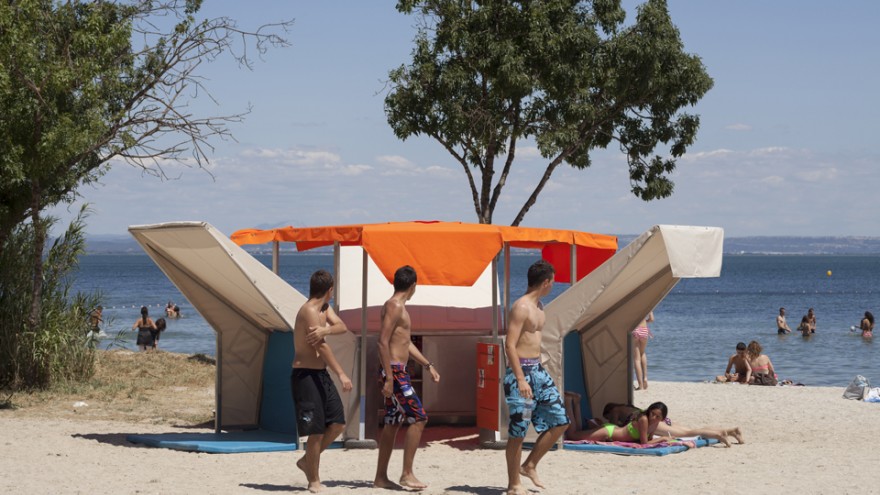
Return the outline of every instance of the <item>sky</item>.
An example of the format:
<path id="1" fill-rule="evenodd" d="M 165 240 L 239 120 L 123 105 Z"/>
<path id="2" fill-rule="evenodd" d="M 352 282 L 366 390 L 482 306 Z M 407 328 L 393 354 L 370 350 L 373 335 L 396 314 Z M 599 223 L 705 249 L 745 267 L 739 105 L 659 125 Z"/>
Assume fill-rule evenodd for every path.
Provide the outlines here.
<path id="1" fill-rule="evenodd" d="M 715 86 L 690 112 L 701 115 L 698 137 L 671 176 L 676 185 L 672 197 L 646 203 L 631 194 L 625 158 L 614 148 L 595 153 L 593 166 L 581 171 L 561 165 L 521 224 L 525 226 L 570 229 L 609 234 L 638 234 L 657 224 L 721 226 L 727 236 L 880 236 L 880 220 L 874 209 L 880 183 L 880 95 L 880 3 L 873 0 L 822 1 L 810 0 L 669 0 L 669 10 L 688 52 L 700 56 Z M 243 123 L 230 126 L 236 141 L 215 141 L 207 171 L 177 163 L 163 164 L 168 180 L 160 180 L 126 164 L 115 164 L 97 185 L 80 188 L 82 198 L 74 205 L 51 209 L 64 225 L 83 202 L 90 204 L 87 233 L 126 235 L 127 226 L 175 221 L 206 221 L 228 235 L 240 229 L 418 220 L 477 221 L 464 170 L 438 143 L 422 136 L 399 141 L 386 121 L 384 110 L 388 71 L 410 60 L 417 19 L 397 12 L 394 1 L 206 1 L 201 13 L 205 17 L 230 16 L 246 30 L 283 19 L 294 19 L 287 48 L 273 49 L 258 60 L 249 72 L 225 56 L 200 68 L 215 103 L 202 94 L 189 105 L 195 115 L 222 115 L 251 110 Z M 494 223 L 509 225 L 547 166 L 531 143 L 521 143 L 513 170 L 495 211 Z M 631 23 L 637 1 L 625 1 Z"/>

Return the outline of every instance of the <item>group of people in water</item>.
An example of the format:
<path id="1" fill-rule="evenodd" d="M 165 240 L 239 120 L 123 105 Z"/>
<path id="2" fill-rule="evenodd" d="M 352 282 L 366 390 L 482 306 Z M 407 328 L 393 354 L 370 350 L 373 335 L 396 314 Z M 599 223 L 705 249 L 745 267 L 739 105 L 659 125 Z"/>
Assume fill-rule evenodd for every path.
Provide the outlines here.
<path id="1" fill-rule="evenodd" d="M 801 333 L 804 337 L 809 337 L 816 333 L 817 324 L 815 312 L 813 308 L 809 308 L 807 313 L 803 316 L 796 330 Z M 873 338 L 874 316 L 870 311 L 866 311 L 863 316 L 858 327 L 854 326 L 850 327 L 851 331 L 860 331 L 862 337 L 869 338 Z M 786 318 L 786 309 L 783 307 L 779 309 L 779 313 L 776 318 L 777 334 L 782 335 L 792 333 L 792 330 L 787 323 Z"/>
<path id="2" fill-rule="evenodd" d="M 803 316 L 797 329 L 803 336 L 808 337 L 816 333 L 816 328 L 817 326 L 815 313 L 813 308 L 809 308 L 807 313 Z M 786 316 L 786 309 L 781 307 L 776 318 L 777 333 L 780 335 L 792 333 L 792 330 L 787 323 Z"/>

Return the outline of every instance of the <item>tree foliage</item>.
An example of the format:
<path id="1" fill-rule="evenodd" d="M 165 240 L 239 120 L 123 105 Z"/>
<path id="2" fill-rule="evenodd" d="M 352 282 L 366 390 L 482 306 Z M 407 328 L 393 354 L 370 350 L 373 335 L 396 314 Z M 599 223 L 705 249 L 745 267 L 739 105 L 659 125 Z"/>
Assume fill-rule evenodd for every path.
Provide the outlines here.
<path id="1" fill-rule="evenodd" d="M 199 65 L 228 51 L 247 67 L 250 63 L 246 49 L 249 40 L 261 54 L 269 47 L 287 44 L 272 28 L 286 29 L 289 23 L 265 26 L 254 32 L 243 32 L 231 18 L 196 20 L 202 0 L 143 0 L 130 2 L 88 1 L 21 0 L 0 3 L 0 108 L 0 212 L 0 246 L 15 226 L 46 206 L 73 199 L 78 186 L 98 179 L 108 168 L 112 159 L 119 159 L 161 176 L 161 159 L 179 159 L 188 151 L 198 167 L 204 165 L 212 138 L 229 137 L 228 123 L 240 121 L 242 114 L 206 117 L 195 117 L 187 106 L 193 98 L 209 95 L 196 71 Z"/>
<path id="2" fill-rule="evenodd" d="M 569 0 L 493 0 L 470 2 L 451 0 L 399 0 L 397 10 L 414 15 L 420 20 L 411 62 L 390 72 L 391 90 L 385 100 L 387 120 L 399 138 L 424 135 L 435 139 L 460 163 L 467 177 L 479 222 L 492 223 L 494 209 L 515 160 L 517 143 L 532 139 L 547 163 L 543 175 L 511 224 L 518 226 L 557 167 L 564 162 L 580 170 L 591 166 L 591 151 L 616 144 L 627 158 L 632 193 L 645 201 L 671 196 L 674 186 L 669 177 L 677 161 L 695 140 L 700 118 L 682 110 L 697 103 L 713 84 L 698 56 L 686 53 L 677 29 L 670 18 L 665 0 L 649 0 L 639 6 L 635 22 L 627 27 L 620 0 L 573 1 Z M 656 154 L 662 145 L 667 156 Z"/>
<path id="3" fill-rule="evenodd" d="M 75 199 L 79 186 L 99 179 L 113 163 L 126 162 L 161 177 L 163 161 L 183 159 L 201 168 L 207 161 L 212 140 L 231 137 L 228 124 L 240 121 L 244 113 L 214 116 L 195 116 L 188 106 L 194 98 L 210 96 L 198 71 L 200 65 L 228 52 L 243 66 L 251 67 L 250 46 L 260 55 L 273 46 L 284 46 L 288 42 L 276 32 L 288 29 L 290 22 L 262 26 L 256 31 L 242 31 L 232 18 L 196 19 L 202 0 L 132 0 L 128 1 L 42 0 L 10 0 L 0 4 L 0 126 L 0 257 L 22 269 L 26 266 L 31 279 L 26 291 L 18 279 L 0 288 L 4 300 L 29 305 L 24 327 L 15 326 L 13 331 L 36 335 L 63 331 L 52 326 L 58 321 L 44 321 L 47 282 L 45 244 L 51 221 L 40 217 L 45 208 Z M 59 349 L 39 348 L 54 360 Z M 71 270 L 72 265 L 52 269 Z M 26 232 L 28 241 L 19 242 Z"/>

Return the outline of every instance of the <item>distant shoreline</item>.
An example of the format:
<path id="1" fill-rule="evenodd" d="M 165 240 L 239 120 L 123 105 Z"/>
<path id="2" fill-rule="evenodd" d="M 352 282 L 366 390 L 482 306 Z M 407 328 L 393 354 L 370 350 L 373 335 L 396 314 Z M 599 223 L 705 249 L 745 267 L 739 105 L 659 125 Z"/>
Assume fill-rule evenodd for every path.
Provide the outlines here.
<path id="1" fill-rule="evenodd" d="M 852 237 L 733 237 L 724 239 L 723 255 L 801 255 L 805 256 L 814 255 L 848 256 L 867 255 L 880 255 L 880 238 Z M 134 240 L 121 236 L 117 239 L 87 240 L 86 254 L 102 254 L 141 255 L 145 254 L 142 249 Z M 324 247 L 304 252 L 297 252 L 293 245 L 284 243 L 281 247 L 280 254 L 296 253 L 300 255 L 332 255 L 332 247 Z M 247 246 L 243 249 L 252 254 L 272 254 L 271 244 Z M 619 246 L 624 247 L 637 237 L 632 235 L 619 235 L 618 240 Z M 512 254 L 517 255 L 519 250 L 513 249 Z"/>

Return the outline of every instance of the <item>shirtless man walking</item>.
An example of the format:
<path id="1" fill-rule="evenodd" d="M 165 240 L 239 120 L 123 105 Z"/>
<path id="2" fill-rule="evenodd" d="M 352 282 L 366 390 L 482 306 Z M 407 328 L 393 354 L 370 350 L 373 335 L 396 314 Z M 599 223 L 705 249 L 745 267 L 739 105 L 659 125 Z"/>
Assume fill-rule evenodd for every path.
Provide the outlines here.
<path id="1" fill-rule="evenodd" d="M 529 478 L 537 487 L 544 488 L 535 469 L 542 458 L 564 433 L 569 423 L 562 398 L 550 375 L 543 368 L 540 362 L 542 333 L 545 317 L 541 299 L 549 294 L 553 286 L 554 268 L 544 260 L 539 260 L 528 269 L 528 288 L 525 294 L 514 302 L 510 310 L 505 346 L 508 368 L 503 382 L 505 395 L 510 413 L 509 434 L 506 449 L 506 456 L 508 476 L 508 495 L 523 495 L 528 493 L 521 483 L 521 475 Z M 525 402 L 530 400 L 535 404 L 531 420 L 540 435 L 525 462 L 520 465 L 523 441 L 530 421 L 523 418 Z"/>
<path id="2" fill-rule="evenodd" d="M 293 333 L 295 353 L 291 378 L 292 395 L 295 403 L 298 435 L 308 437 L 305 455 L 296 462 L 297 467 L 306 474 L 309 492 L 316 493 L 323 489 L 319 475 L 320 454 L 343 432 L 345 422 L 343 405 L 335 386 L 326 368 L 330 368 L 338 377 L 345 392 L 352 390 L 352 383 L 335 358 L 329 346 L 323 338 L 327 335 L 347 332 L 347 327 L 328 304 L 332 298 L 334 281 L 332 275 L 323 270 L 318 270 L 311 275 L 309 298 L 297 313 Z"/>
<path id="3" fill-rule="evenodd" d="M 407 265 L 399 268 L 394 275 L 394 295 L 384 304 L 381 314 L 381 326 L 378 344 L 381 370 L 380 381 L 385 402 L 384 425 L 379 444 L 378 461 L 374 487 L 396 489 L 401 486 L 414 489 L 423 489 L 428 486 L 416 478 L 413 472 L 414 457 L 423 431 L 428 419 L 420 400 L 412 387 L 411 381 L 406 369 L 406 364 L 411 356 L 414 361 L 430 371 L 433 381 L 439 383 L 440 376 L 432 362 L 426 359 L 411 341 L 411 321 L 405 305 L 416 291 L 417 274 L 413 268 Z M 390 458 L 398 431 L 403 421 L 408 424 L 404 448 L 403 470 L 398 485 L 388 479 L 387 471 Z"/>

